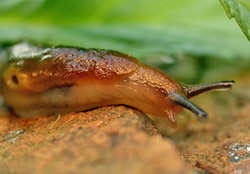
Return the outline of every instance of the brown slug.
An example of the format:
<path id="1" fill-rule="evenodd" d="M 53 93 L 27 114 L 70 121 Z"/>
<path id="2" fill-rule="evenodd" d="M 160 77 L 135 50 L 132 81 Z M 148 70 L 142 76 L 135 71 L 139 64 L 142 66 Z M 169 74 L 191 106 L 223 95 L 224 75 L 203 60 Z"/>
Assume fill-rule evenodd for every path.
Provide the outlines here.
<path id="1" fill-rule="evenodd" d="M 61 47 L 53 48 L 46 48 L 29 43 L 24 42 L 9 48 L 1 54 L 1 60 L 6 59 L 1 63 L 0 74 L 0 93 L 3 97 L 5 102 L 13 109 L 15 113 L 21 117 L 27 118 L 31 118 L 43 115 L 47 115 L 72 111 L 77 112 L 108 105 L 127 105 L 140 110 L 145 113 L 168 118 L 171 127 L 177 127 L 176 114 L 181 111 L 183 107 L 189 110 L 195 114 L 199 120 L 205 119 L 208 114 L 187 99 L 206 91 L 218 89 L 230 89 L 235 81 L 224 81 L 203 85 L 192 86 L 182 85 L 160 70 L 151 66 L 143 64 L 136 59 L 129 55 L 107 50 L 87 49 Z"/>

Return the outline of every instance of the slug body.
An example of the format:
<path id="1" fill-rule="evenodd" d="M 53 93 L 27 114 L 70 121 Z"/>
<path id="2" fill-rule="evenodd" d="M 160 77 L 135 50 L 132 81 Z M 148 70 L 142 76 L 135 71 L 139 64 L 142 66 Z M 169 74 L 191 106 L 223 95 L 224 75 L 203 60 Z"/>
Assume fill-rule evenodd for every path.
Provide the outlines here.
<path id="1" fill-rule="evenodd" d="M 208 90 L 222 88 L 230 88 L 234 82 L 230 81 L 221 82 L 193 87 L 182 86 L 165 73 L 157 69 L 141 63 L 136 59 L 128 55 L 113 51 L 105 50 L 70 48 L 45 48 L 36 46 L 29 43 L 21 43 L 10 48 L 0 55 L 7 61 L 2 64 L 0 71 L 0 92 L 7 104 L 14 110 L 16 114 L 22 117 L 29 118 L 56 113 L 60 113 L 74 111 L 82 111 L 107 105 L 117 105 L 124 104 L 138 109 L 146 113 L 161 117 L 167 117 L 172 127 L 177 127 L 176 115 L 184 107 L 192 111 L 200 119 L 207 117 L 206 113 L 186 99 Z"/>

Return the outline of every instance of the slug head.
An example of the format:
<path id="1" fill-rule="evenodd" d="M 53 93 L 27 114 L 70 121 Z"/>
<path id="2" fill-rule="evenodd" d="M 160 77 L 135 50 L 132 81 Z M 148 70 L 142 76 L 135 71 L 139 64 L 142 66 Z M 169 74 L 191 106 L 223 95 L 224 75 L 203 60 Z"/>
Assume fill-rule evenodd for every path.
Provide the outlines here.
<path id="1" fill-rule="evenodd" d="M 233 81 L 220 81 L 222 82 L 217 82 L 203 85 L 191 86 L 183 85 L 184 94 L 179 94 L 174 92 L 170 92 L 168 96 L 168 99 L 174 103 L 187 109 L 194 113 L 196 117 L 199 121 L 206 121 L 208 116 L 206 112 L 197 106 L 189 100 L 187 99 L 200 94 L 208 91 L 215 90 L 227 90 L 231 89 L 235 82 Z M 177 127 L 177 123 L 172 121 L 172 123 L 170 120 L 171 127 Z M 171 113 L 167 113 L 170 118 L 172 118 L 173 117 Z"/>

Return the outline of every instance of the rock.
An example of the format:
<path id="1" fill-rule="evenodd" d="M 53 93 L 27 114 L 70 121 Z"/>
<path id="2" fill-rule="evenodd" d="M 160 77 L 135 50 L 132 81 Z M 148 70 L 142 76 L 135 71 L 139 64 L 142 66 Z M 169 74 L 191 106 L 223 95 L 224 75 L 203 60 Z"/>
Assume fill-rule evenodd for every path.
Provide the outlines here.
<path id="1" fill-rule="evenodd" d="M 22 119 L 12 116 L 1 116 L 0 121 L 0 173 L 35 173 L 39 174 L 54 173 L 66 174 L 85 173 L 93 174 L 100 173 L 117 173 L 121 174 L 130 173 L 136 174 L 171 173 L 187 173 L 181 161 L 180 156 L 174 145 L 168 139 L 163 139 L 149 118 L 140 112 L 133 109 L 121 106 L 109 106 L 85 112 L 66 114 L 48 117 L 41 117 L 34 119 Z"/>

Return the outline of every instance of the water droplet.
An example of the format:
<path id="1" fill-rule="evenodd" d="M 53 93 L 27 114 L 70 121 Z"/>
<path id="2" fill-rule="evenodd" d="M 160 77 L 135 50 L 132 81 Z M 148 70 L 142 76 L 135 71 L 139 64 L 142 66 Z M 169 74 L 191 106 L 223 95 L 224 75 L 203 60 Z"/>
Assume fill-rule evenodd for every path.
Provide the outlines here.
<path id="1" fill-rule="evenodd" d="M 248 144 L 236 144 L 238 143 L 235 144 L 229 148 L 229 152 L 228 155 L 230 162 L 238 162 L 244 159 L 250 158 L 250 145 Z"/>
<path id="2" fill-rule="evenodd" d="M 14 143 L 19 136 L 20 135 L 24 133 L 25 132 L 22 128 L 21 130 L 11 131 L 9 131 L 7 135 L 4 137 L 3 141 L 7 141 L 11 143 Z"/>

